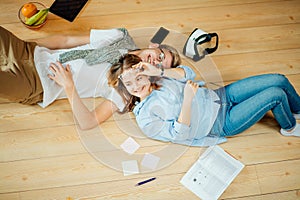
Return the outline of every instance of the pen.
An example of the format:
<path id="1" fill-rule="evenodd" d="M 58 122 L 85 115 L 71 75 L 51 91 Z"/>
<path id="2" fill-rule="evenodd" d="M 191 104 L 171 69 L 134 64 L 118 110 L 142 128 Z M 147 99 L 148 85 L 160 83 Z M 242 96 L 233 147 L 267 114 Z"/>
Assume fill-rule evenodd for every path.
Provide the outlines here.
<path id="1" fill-rule="evenodd" d="M 157 178 L 154 177 L 152 178 L 151 178 L 147 180 L 137 183 L 135 186 L 139 186 L 154 180 Z"/>

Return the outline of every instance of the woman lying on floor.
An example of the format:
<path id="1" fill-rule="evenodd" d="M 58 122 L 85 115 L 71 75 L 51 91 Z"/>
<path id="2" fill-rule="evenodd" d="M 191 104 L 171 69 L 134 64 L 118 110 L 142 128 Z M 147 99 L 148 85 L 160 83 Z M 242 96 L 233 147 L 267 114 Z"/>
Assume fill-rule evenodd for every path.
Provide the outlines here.
<path id="1" fill-rule="evenodd" d="M 267 74 L 254 76 L 243 79 L 216 90 L 212 90 L 204 87 L 199 87 L 198 83 L 193 81 L 195 74 L 193 70 L 186 66 L 181 66 L 171 69 L 164 69 L 144 62 L 138 57 L 134 55 L 126 55 L 120 59 L 119 63 L 115 64 L 110 70 L 108 79 L 110 84 L 117 90 L 122 97 L 126 105 L 124 112 L 131 111 L 135 114 L 138 125 L 147 136 L 154 139 L 198 146 L 206 145 L 207 138 L 217 138 L 218 142 L 224 141 L 226 136 L 232 136 L 240 133 L 257 123 L 268 111 L 272 111 L 281 128 L 280 133 L 285 136 L 300 136 L 300 124 L 296 123 L 296 119 L 300 119 L 300 98 L 289 81 L 284 75 L 276 74 Z"/>

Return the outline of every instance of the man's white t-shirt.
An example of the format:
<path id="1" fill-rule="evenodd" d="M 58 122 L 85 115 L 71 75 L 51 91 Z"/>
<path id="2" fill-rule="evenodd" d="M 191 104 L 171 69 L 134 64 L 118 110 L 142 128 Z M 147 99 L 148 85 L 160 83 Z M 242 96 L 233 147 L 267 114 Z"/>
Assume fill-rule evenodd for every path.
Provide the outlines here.
<path id="1" fill-rule="evenodd" d="M 123 37 L 123 32 L 117 29 L 105 30 L 98 30 L 92 29 L 90 32 L 90 44 L 88 44 L 69 49 L 51 50 L 44 47 L 36 46 L 34 53 L 34 57 L 35 65 L 41 81 L 44 92 L 43 96 L 43 100 L 39 105 L 44 108 L 51 104 L 54 100 L 59 99 L 66 98 L 66 95 L 62 87 L 49 78 L 47 75 L 52 73 L 49 68 L 50 63 L 55 63 L 59 58 L 59 54 L 68 51 L 78 49 L 76 50 L 94 49 L 104 47 Z M 121 97 L 113 88 L 108 85 L 107 76 L 107 72 L 112 65 L 109 63 L 105 63 L 88 66 L 84 59 L 77 59 L 65 63 L 62 65 L 70 64 L 74 82 L 79 95 L 81 98 L 96 97 L 103 97 L 113 102 L 121 110 L 125 107 Z"/>

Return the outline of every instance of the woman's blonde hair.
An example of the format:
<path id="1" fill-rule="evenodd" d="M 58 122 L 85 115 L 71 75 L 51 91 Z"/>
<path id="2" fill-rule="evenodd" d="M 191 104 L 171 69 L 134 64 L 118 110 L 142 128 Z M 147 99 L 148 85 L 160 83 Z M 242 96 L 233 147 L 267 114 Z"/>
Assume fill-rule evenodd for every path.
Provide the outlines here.
<path id="1" fill-rule="evenodd" d="M 122 98 L 124 103 L 125 103 L 125 107 L 123 110 L 118 112 L 123 113 L 128 112 L 133 110 L 135 103 L 135 102 L 139 102 L 141 100 L 139 98 L 130 94 L 127 90 L 121 79 L 122 73 L 126 70 L 131 69 L 133 65 L 135 65 L 142 61 L 139 57 L 133 54 L 127 54 L 120 58 L 118 63 L 114 64 L 110 69 L 108 73 L 108 83 L 111 87 L 115 88 Z M 159 79 L 160 78 L 153 77 L 151 78 L 150 79 L 151 85 L 153 89 L 158 89 L 160 86 L 156 83 Z"/>

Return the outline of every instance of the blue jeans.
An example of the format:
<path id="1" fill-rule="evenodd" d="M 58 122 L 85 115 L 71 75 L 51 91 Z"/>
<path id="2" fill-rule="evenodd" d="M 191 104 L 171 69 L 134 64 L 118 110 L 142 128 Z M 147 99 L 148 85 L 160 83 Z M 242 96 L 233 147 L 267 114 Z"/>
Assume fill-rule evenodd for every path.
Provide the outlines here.
<path id="1" fill-rule="evenodd" d="M 293 113 L 300 113 L 300 98 L 289 81 L 284 75 L 278 74 L 264 74 L 243 79 L 216 90 L 221 99 L 221 106 L 218 117 L 212 129 L 211 134 L 221 136 L 230 136 L 238 134 L 249 128 L 260 120 L 267 112 L 271 110 L 280 127 L 287 130 L 292 129 L 296 124 L 296 120 L 293 115 Z"/>

